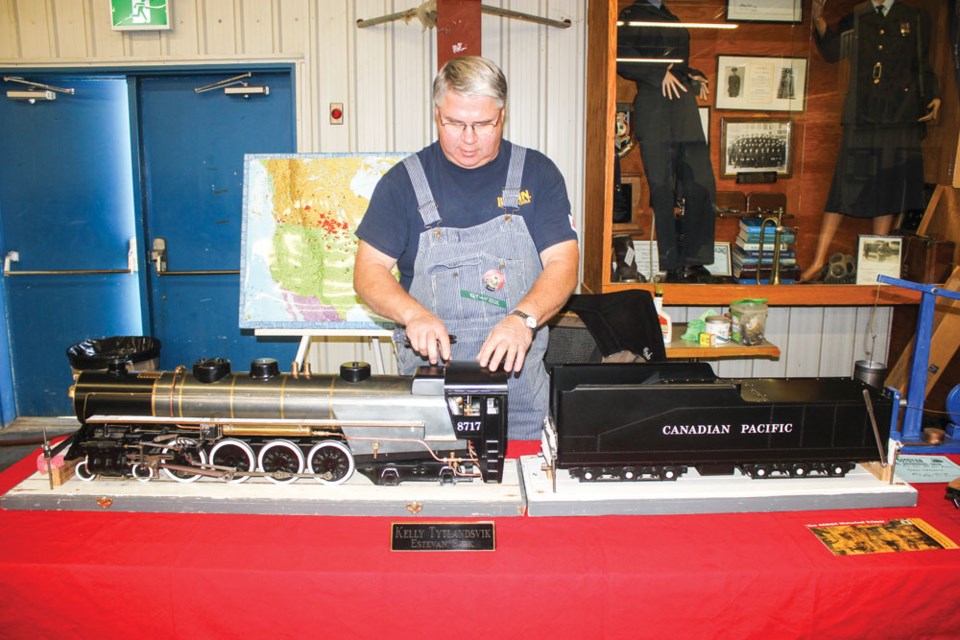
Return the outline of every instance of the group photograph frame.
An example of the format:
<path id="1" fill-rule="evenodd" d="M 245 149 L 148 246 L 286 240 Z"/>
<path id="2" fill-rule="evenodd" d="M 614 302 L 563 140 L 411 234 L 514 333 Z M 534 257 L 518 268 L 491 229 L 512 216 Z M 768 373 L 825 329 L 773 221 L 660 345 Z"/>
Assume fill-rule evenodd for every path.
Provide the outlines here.
<path id="1" fill-rule="evenodd" d="M 793 172 L 793 163 L 795 131 L 795 121 L 788 117 L 723 117 L 721 121 L 720 150 L 721 177 L 735 177 L 739 174 L 775 172 L 778 177 L 791 177 Z"/>
<path id="2" fill-rule="evenodd" d="M 717 83 L 715 108 L 728 110 L 800 112 L 805 110 L 808 62 L 806 58 L 791 57 L 717 55 Z"/>

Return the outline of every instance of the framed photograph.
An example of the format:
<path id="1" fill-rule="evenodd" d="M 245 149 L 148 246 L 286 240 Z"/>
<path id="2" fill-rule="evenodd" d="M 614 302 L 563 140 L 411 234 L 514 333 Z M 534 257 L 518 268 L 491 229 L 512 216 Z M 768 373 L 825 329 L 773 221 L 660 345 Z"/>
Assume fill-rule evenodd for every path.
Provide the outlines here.
<path id="1" fill-rule="evenodd" d="M 736 177 L 738 174 L 776 172 L 777 176 L 788 177 L 792 175 L 792 158 L 794 151 L 794 121 L 789 118 L 721 118 L 721 177 Z"/>
<path id="2" fill-rule="evenodd" d="M 719 55 L 718 60 L 716 98 L 715 108 L 720 109 L 765 111 L 804 111 L 807 73 L 807 60 L 803 58 L 752 56 L 733 56 Z"/>
<path id="3" fill-rule="evenodd" d="M 633 240 L 635 263 L 637 270 L 649 280 L 660 272 L 657 241 L 641 240 Z M 713 264 L 706 266 L 707 271 L 713 276 L 728 276 L 732 275 L 731 246 L 730 242 L 715 242 Z"/>
<path id="4" fill-rule="evenodd" d="M 899 279 L 901 272 L 902 238 L 895 236 L 861 235 L 858 239 L 858 247 L 856 281 L 856 285 L 867 285 L 878 284 L 877 276 L 881 274 Z"/>
<path id="5" fill-rule="evenodd" d="M 802 22 L 802 0 L 728 0 L 727 9 L 727 20 L 734 21 L 779 22 L 797 23 Z"/>
<path id="6" fill-rule="evenodd" d="M 698 110 L 704 134 L 705 139 L 709 145 L 710 114 L 710 110 L 709 107 L 698 107 Z"/>
<path id="7" fill-rule="evenodd" d="M 714 251 L 714 263 L 705 267 L 710 274 L 716 276 L 732 276 L 731 244 L 728 242 L 715 242 Z"/>

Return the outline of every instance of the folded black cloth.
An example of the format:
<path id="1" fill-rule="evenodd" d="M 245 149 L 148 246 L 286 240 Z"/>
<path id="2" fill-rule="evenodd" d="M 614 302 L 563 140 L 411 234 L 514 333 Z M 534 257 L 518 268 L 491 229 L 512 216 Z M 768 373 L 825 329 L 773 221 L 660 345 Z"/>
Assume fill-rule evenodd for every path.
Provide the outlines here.
<path id="1" fill-rule="evenodd" d="M 622 351 L 629 351 L 649 362 L 666 360 L 665 348 L 653 297 L 649 292 L 642 290 L 630 290 L 605 294 L 572 295 L 564 309 L 578 315 L 596 342 L 602 354 L 606 357 Z"/>

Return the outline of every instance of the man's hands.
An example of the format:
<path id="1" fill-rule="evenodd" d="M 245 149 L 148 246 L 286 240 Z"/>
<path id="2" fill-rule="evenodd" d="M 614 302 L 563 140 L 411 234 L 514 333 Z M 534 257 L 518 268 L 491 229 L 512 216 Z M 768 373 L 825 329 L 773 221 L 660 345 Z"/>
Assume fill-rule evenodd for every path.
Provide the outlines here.
<path id="1" fill-rule="evenodd" d="M 438 364 L 441 360 L 445 362 L 451 359 L 450 337 L 444 324 L 435 316 L 424 309 L 423 312 L 412 316 L 405 324 L 405 331 L 411 348 L 418 353 L 427 357 L 430 363 L 434 365 Z"/>
<path id="2" fill-rule="evenodd" d="M 533 341 L 533 333 L 526 325 L 523 319 L 515 315 L 507 315 L 489 333 L 477 357 L 479 364 L 493 371 L 497 370 L 502 363 L 504 371 L 508 372 L 518 371 L 522 368 L 526 354 Z"/>

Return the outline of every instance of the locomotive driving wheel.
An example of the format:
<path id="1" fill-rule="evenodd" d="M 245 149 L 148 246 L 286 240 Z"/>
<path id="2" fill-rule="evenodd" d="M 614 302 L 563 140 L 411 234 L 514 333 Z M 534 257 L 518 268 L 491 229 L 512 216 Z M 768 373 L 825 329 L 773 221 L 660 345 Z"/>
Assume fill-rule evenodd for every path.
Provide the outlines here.
<path id="1" fill-rule="evenodd" d="M 333 440 L 326 440 L 313 446 L 307 456 L 308 468 L 309 473 L 315 474 L 318 482 L 331 485 L 337 485 L 347 481 L 355 471 L 355 460 L 348 446 L 341 441 Z"/>
<path id="2" fill-rule="evenodd" d="M 207 460 L 205 452 L 202 449 L 190 447 L 166 447 L 162 449 L 161 454 L 165 462 L 170 465 L 190 467 L 205 464 Z M 173 469 L 164 466 L 162 470 L 167 477 L 178 482 L 185 483 L 190 483 L 199 479 L 202 474 L 193 474 L 188 471 Z"/>
<path id="3" fill-rule="evenodd" d="M 304 456 L 299 446 L 288 440 L 278 439 L 267 442 L 260 450 L 258 456 L 258 466 L 261 471 L 271 474 L 266 477 L 271 481 L 280 484 L 288 484 L 297 480 L 297 475 L 303 472 L 305 464 Z"/>
<path id="4" fill-rule="evenodd" d="M 226 481 L 233 484 L 241 483 L 251 478 L 245 473 L 254 471 L 256 467 L 256 456 L 249 444 L 242 440 L 234 438 L 225 438 L 216 443 L 212 448 L 209 455 L 211 465 L 233 468 L 238 474 Z"/>

